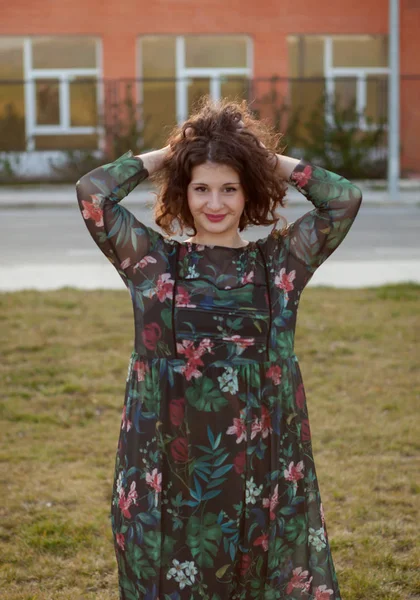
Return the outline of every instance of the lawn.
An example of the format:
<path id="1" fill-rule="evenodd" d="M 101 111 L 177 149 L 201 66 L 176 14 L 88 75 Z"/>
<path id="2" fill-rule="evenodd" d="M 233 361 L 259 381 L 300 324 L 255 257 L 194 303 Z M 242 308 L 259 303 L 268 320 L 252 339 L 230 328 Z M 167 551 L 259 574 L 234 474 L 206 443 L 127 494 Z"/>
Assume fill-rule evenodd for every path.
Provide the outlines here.
<path id="1" fill-rule="evenodd" d="M 130 296 L 126 291 L 83 291 L 67 288 L 52 292 L 30 291 L 0 294 L 1 483 L 2 491 L 0 530 L 0 598 L 10 600 L 118 600 L 117 570 L 108 516 L 116 447 L 118 438 L 128 362 L 133 342 L 133 320 Z M 420 395 L 419 356 L 420 286 L 413 284 L 355 290 L 340 290 L 311 286 L 304 291 L 299 308 L 295 350 L 299 358 L 307 396 L 314 454 L 329 536 L 343 600 L 404 600 L 420 598 L 419 550 L 416 546 L 419 518 L 419 452 L 418 403 Z"/>

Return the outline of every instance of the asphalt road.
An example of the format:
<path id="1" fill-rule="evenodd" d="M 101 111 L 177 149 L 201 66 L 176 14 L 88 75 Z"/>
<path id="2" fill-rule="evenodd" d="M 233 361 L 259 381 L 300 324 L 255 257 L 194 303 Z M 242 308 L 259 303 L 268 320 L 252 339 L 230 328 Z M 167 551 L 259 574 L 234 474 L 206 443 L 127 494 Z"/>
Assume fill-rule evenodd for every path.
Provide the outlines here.
<path id="1" fill-rule="evenodd" d="M 0 256 L 0 290 L 10 290 L 31 288 L 42 289 L 54 289 L 67 285 L 90 289 L 96 285 L 106 288 L 121 288 L 123 284 L 119 276 L 91 239 L 76 203 L 74 207 L 64 206 L 58 207 L 0 208 L 1 251 Z M 416 205 L 390 206 L 362 205 L 356 220 L 342 244 L 314 275 L 309 285 L 332 285 L 338 287 L 358 287 L 403 281 L 420 281 L 420 207 Z M 151 209 L 141 205 L 130 206 L 127 200 L 126 205 L 138 218 L 149 226 L 159 229 L 153 222 Z M 283 208 L 283 214 L 290 223 L 311 208 L 304 204 Z M 242 233 L 244 238 L 254 240 L 269 234 L 270 227 L 253 227 Z M 190 236 L 174 236 L 180 241 Z"/>

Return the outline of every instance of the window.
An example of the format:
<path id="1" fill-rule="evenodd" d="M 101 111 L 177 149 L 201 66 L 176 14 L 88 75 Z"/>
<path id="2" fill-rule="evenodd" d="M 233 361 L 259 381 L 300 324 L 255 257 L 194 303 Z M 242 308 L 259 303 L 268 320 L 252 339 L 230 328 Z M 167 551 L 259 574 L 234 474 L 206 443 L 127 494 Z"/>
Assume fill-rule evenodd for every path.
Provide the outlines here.
<path id="1" fill-rule="evenodd" d="M 288 40 L 290 76 L 295 79 L 291 82 L 290 99 L 292 107 L 302 106 L 305 113 L 313 108 L 324 92 L 331 101 L 336 101 L 339 108 L 344 108 L 354 104 L 357 111 L 361 116 L 358 124 L 361 129 L 368 129 L 367 116 L 373 120 L 373 127 L 387 117 L 388 50 L 388 35 L 344 35 L 322 36 L 309 35 L 305 36 L 289 36 Z M 325 107 L 327 120 L 332 121 L 331 104 Z"/>
<path id="2" fill-rule="evenodd" d="M 99 90 L 97 82 L 99 74 L 98 63 L 99 43 L 95 38 L 80 36 L 62 36 L 58 37 L 42 36 L 31 38 L 0 36 L 0 133 L 0 150 L 64 150 L 74 148 L 84 148 L 97 149 L 99 142 L 97 127 L 98 123 L 98 115 L 97 111 Z"/>
<path id="3" fill-rule="evenodd" d="M 209 94 L 216 99 L 223 97 L 238 98 L 245 97 L 248 79 L 251 75 L 251 41 L 247 36 L 227 35 L 175 36 L 156 36 L 139 37 L 139 61 L 141 82 L 139 92 L 145 122 L 144 143 L 147 148 L 158 147 L 163 143 L 170 130 L 177 122 L 181 122 L 187 118 L 197 100 L 204 94 Z"/>

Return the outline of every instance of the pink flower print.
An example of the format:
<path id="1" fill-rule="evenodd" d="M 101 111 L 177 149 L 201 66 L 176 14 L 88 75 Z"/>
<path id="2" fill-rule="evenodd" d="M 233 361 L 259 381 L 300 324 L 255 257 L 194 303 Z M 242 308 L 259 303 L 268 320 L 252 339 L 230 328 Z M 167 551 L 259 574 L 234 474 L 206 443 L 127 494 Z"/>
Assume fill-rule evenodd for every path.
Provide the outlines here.
<path id="1" fill-rule="evenodd" d="M 147 473 L 146 476 L 146 481 L 149 486 L 153 489 L 155 490 L 155 506 L 157 506 L 158 502 L 158 493 L 162 491 L 161 485 L 162 481 L 162 473 L 158 473 L 158 471 L 156 467 L 155 469 L 153 469 L 152 473 Z"/>
<path id="2" fill-rule="evenodd" d="M 147 265 L 148 264 L 156 264 L 157 262 L 156 258 L 150 255 L 146 255 L 137 263 L 132 267 L 134 271 L 138 269 L 144 269 Z"/>
<path id="3" fill-rule="evenodd" d="M 125 539 L 123 534 L 121 533 L 117 533 L 116 536 L 116 540 L 119 547 L 124 551 L 125 549 Z"/>
<path id="4" fill-rule="evenodd" d="M 226 432 L 228 434 L 234 434 L 237 436 L 236 443 L 239 444 L 243 440 L 247 440 L 247 434 L 245 421 L 241 413 L 240 418 L 233 418 L 233 425 L 229 426 Z"/>
<path id="5" fill-rule="evenodd" d="M 126 418 L 126 406 L 124 405 L 122 413 L 122 422 L 121 429 L 123 430 L 130 431 L 130 430 L 132 426 L 132 422 Z"/>
<path id="6" fill-rule="evenodd" d="M 295 466 L 293 460 L 289 465 L 288 469 L 284 469 L 284 476 L 286 480 L 294 482 L 296 484 L 298 480 L 302 479 L 304 476 L 302 472 L 304 468 L 304 467 L 303 461 L 301 461 Z"/>
<path id="7" fill-rule="evenodd" d="M 311 166 L 307 165 L 308 166 L 305 166 L 304 170 L 300 172 L 294 171 L 291 176 L 291 180 L 295 181 L 297 184 L 297 186 L 302 188 L 307 185 L 308 182 L 312 175 L 312 170 Z"/>
<path id="8" fill-rule="evenodd" d="M 135 490 L 136 485 L 135 481 L 132 481 L 129 492 L 127 497 L 125 497 L 125 493 L 123 488 L 121 488 L 119 496 L 119 506 L 122 512 L 125 517 L 131 518 L 131 513 L 130 515 L 129 509 L 132 504 L 136 504 L 136 500 L 138 496 L 136 489 Z"/>
<path id="9" fill-rule="evenodd" d="M 315 593 L 314 600 L 330 600 L 330 596 L 334 593 L 332 589 L 327 589 L 327 587 L 325 584 L 320 586 L 315 589 Z"/>
<path id="10" fill-rule="evenodd" d="M 97 227 L 104 227 L 103 216 L 103 209 L 101 208 L 102 198 L 98 195 L 91 195 L 91 202 L 82 200 L 82 204 L 84 208 L 82 214 L 85 220 L 91 219 L 94 220 Z"/>
<path id="11" fill-rule="evenodd" d="M 269 544 L 268 539 L 268 534 L 266 533 L 264 534 L 263 534 L 257 538 L 255 540 L 253 544 L 255 546 L 261 545 L 262 546 L 264 551 L 267 551 L 268 549 Z"/>
<path id="12" fill-rule="evenodd" d="M 253 439 L 260 431 L 264 439 L 272 432 L 271 421 L 271 416 L 266 406 L 262 405 L 261 410 L 261 420 L 258 419 L 258 417 L 255 417 L 254 421 L 251 427 L 251 439 Z"/>
<path id="13" fill-rule="evenodd" d="M 320 504 L 320 513 L 322 525 L 325 529 L 325 522 L 324 511 L 322 501 Z"/>
<path id="14" fill-rule="evenodd" d="M 274 520 L 275 518 L 275 509 L 279 503 L 278 496 L 278 484 L 277 484 L 272 495 L 268 498 L 263 498 L 263 506 L 270 509 L 270 520 Z"/>
<path id="15" fill-rule="evenodd" d="M 272 378 L 274 385 L 279 385 L 281 381 L 282 370 L 280 366 L 277 365 L 273 365 L 267 370 L 266 375 L 267 377 Z"/>
<path id="16" fill-rule="evenodd" d="M 145 373 L 149 370 L 149 366 L 145 362 L 137 360 L 134 364 L 133 367 L 133 372 L 137 372 L 137 378 L 139 382 L 145 380 Z"/>
<path id="17" fill-rule="evenodd" d="M 254 271 L 252 271 L 242 276 L 242 277 L 240 281 L 242 284 L 246 284 L 252 282 L 254 279 Z"/>
<path id="18" fill-rule="evenodd" d="M 156 293 L 160 302 L 164 302 L 166 298 L 171 298 L 173 290 L 174 280 L 169 278 L 171 277 L 170 273 L 164 273 L 159 276 L 155 290 L 155 294 Z"/>
<path id="19" fill-rule="evenodd" d="M 275 285 L 279 288 L 285 291 L 285 297 L 286 301 L 289 299 L 288 292 L 294 289 L 293 282 L 296 276 L 296 272 L 297 271 L 293 270 L 286 274 L 286 269 L 283 267 L 275 278 Z"/>
<path id="20" fill-rule="evenodd" d="M 246 338 L 242 337 L 236 334 L 234 335 L 221 338 L 225 341 L 230 341 L 236 344 L 238 354 L 241 354 L 247 347 L 252 346 L 256 343 L 254 338 Z"/>
<path id="21" fill-rule="evenodd" d="M 190 300 L 190 296 L 188 292 L 183 287 L 179 286 L 178 291 L 177 295 L 176 293 L 175 303 L 177 307 L 182 307 L 195 308 L 196 306 L 195 304 L 191 304 Z"/>
<path id="22" fill-rule="evenodd" d="M 309 588 L 313 577 L 311 576 L 309 580 L 305 581 L 309 575 L 309 571 L 303 571 L 302 567 L 298 567 L 293 570 L 292 579 L 290 580 L 286 589 L 286 594 L 291 594 L 294 589 L 301 589 L 302 591 L 309 592 Z"/>
<path id="23" fill-rule="evenodd" d="M 203 375 L 197 368 L 197 366 L 203 366 L 204 364 L 200 357 L 207 351 L 210 352 L 213 344 L 209 338 L 204 338 L 196 348 L 192 340 L 183 340 L 182 343 L 177 342 L 177 350 L 179 354 L 184 354 L 187 359 L 187 364 L 181 367 L 180 371 L 185 375 L 188 382 L 193 377 L 199 377 Z"/>
<path id="24" fill-rule="evenodd" d="M 130 266 L 131 262 L 131 258 L 129 257 L 125 259 L 121 262 L 121 268 L 124 269 L 125 269 Z"/>

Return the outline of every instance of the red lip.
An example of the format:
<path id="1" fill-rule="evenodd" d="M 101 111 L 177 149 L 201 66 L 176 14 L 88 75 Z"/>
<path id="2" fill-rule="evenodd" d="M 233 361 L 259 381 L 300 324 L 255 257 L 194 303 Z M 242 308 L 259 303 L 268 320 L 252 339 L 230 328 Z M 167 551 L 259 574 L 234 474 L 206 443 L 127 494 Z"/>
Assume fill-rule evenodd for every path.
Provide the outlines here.
<path id="1" fill-rule="evenodd" d="M 220 221 L 225 218 L 226 215 L 214 215 L 206 214 L 206 216 L 209 220 L 214 221 Z"/>

